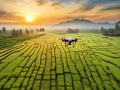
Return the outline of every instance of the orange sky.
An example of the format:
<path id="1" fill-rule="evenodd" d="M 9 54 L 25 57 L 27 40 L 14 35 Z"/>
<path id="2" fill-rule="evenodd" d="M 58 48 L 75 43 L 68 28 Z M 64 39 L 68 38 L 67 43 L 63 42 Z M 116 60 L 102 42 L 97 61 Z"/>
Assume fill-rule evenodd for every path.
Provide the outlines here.
<path id="1" fill-rule="evenodd" d="M 120 1 L 118 0 L 0 0 L 0 22 L 9 22 L 24 23 L 28 23 L 28 22 L 24 19 L 28 16 L 31 16 L 33 20 L 34 21 L 30 22 L 29 23 L 34 24 L 53 24 L 68 20 L 76 18 L 81 18 L 91 20 L 97 22 L 104 22 L 106 21 L 111 22 L 115 22 L 120 20 Z"/>

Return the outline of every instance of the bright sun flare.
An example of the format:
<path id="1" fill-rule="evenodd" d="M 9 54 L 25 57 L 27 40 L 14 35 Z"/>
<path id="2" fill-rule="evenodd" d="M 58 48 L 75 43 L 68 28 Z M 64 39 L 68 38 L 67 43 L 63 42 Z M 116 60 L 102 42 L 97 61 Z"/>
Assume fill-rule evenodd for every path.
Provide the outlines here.
<path id="1" fill-rule="evenodd" d="M 27 22 L 32 22 L 33 20 L 34 19 L 30 16 L 26 16 L 25 18 Z"/>

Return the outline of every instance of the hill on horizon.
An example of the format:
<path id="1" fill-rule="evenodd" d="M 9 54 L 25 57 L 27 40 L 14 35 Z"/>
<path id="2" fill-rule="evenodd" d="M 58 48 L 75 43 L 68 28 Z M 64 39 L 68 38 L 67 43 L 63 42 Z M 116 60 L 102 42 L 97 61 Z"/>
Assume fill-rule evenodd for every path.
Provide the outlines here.
<path id="1" fill-rule="evenodd" d="M 80 19 L 76 18 L 76 19 L 71 20 L 59 23 L 53 26 L 57 27 L 61 28 L 59 27 L 64 28 L 72 28 L 85 29 L 100 29 L 101 27 L 108 28 L 113 28 L 115 23 L 103 22 L 99 22 L 99 23 L 91 21 L 91 20 L 84 19 Z"/>
<path id="2" fill-rule="evenodd" d="M 117 23 L 120 24 L 120 21 L 114 22 L 116 23 L 103 22 L 98 22 L 100 23 L 89 20 L 85 19 L 80 19 L 76 18 L 71 20 L 70 20 L 58 23 L 59 24 L 45 25 L 39 25 L 41 24 L 33 25 L 35 24 L 28 25 L 29 27 L 27 28 L 36 28 L 43 27 L 47 29 L 48 30 L 62 30 L 60 31 L 65 30 L 69 28 L 73 28 L 74 29 L 75 28 L 81 30 L 97 30 L 102 28 L 100 27 L 104 27 L 106 29 L 110 28 L 114 28 L 115 24 L 117 24 Z M 15 28 L 20 29 L 18 28 L 23 28 L 23 29 L 27 27 L 27 25 L 15 23 L 11 23 L 7 22 L 8 23 L 2 22 L 0 22 L 0 28 L 5 27 L 11 29 Z"/>

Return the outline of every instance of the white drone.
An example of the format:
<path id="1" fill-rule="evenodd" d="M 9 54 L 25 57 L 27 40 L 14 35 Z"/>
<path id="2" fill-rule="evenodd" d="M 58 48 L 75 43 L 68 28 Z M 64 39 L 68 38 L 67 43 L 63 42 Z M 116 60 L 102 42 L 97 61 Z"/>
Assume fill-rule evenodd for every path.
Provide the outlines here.
<path id="1" fill-rule="evenodd" d="M 70 38 L 62 38 L 62 41 L 65 42 L 65 47 L 72 44 L 73 42 L 73 48 L 78 40 L 77 38 L 73 38 L 69 37 Z"/>

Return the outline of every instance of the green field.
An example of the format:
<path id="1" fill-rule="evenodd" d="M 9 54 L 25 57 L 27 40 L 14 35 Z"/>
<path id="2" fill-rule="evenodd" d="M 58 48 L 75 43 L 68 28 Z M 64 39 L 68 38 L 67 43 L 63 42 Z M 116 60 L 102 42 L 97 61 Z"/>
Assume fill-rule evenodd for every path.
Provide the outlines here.
<path id="1" fill-rule="evenodd" d="M 85 33 L 71 34 L 53 34 L 49 33 L 39 37 L 24 41 L 23 41 L 8 48 L 2 49 L 0 51 L 0 90 L 120 90 L 120 37 L 112 37 L 104 36 L 100 34 Z M 60 41 L 62 40 L 60 39 L 64 37 L 76 37 L 79 39 L 75 47 L 73 49 L 72 45 L 67 47 L 65 47 L 64 43 Z"/>

